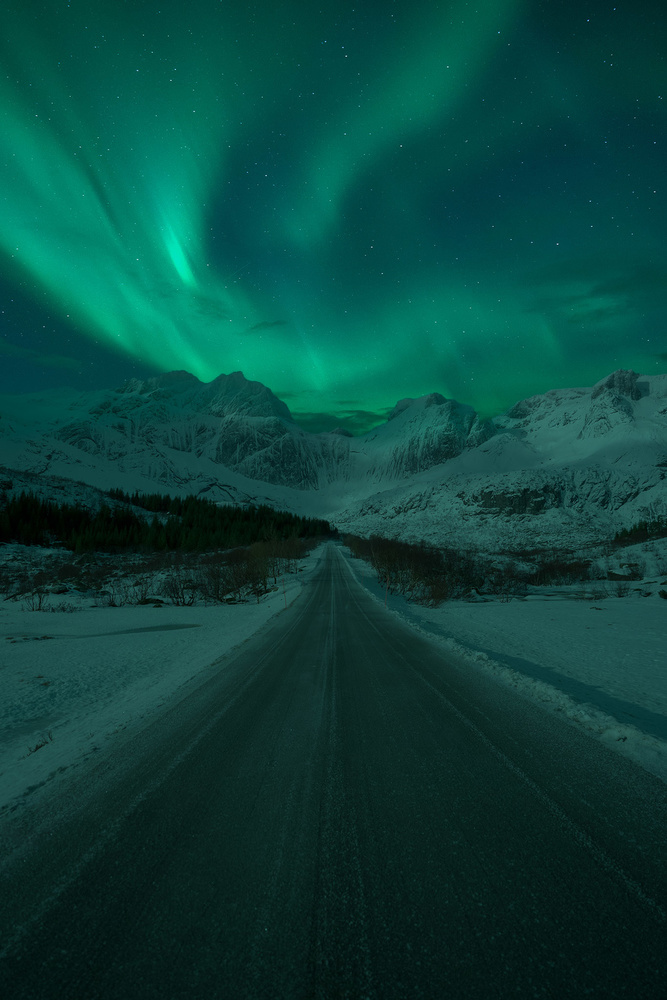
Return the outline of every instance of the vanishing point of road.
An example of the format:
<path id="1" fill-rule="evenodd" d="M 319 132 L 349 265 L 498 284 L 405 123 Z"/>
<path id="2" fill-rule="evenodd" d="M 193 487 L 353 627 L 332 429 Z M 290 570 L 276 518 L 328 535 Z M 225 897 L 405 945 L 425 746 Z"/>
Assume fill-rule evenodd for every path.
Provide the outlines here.
<path id="1" fill-rule="evenodd" d="M 454 659 L 394 618 L 357 583 L 340 548 L 331 544 L 301 597 L 263 630 L 185 689 L 144 729 L 89 767 L 7 820 L 0 847 L 0 995 L 13 1000 L 440 1000 L 447 998 L 647 998 L 667 996 L 667 808 L 664 783 L 563 721 Z"/>

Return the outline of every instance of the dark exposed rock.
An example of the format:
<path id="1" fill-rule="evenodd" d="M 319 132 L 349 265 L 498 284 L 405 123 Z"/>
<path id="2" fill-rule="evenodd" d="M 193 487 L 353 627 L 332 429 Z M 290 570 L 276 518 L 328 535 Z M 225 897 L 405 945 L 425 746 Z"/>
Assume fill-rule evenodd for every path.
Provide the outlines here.
<path id="1" fill-rule="evenodd" d="M 623 396 L 630 400 L 638 401 L 642 396 L 642 388 L 638 384 L 639 374 L 633 371 L 620 369 L 614 372 L 594 386 L 591 392 L 591 399 L 595 400 L 604 393 L 610 393 L 616 397 Z M 642 384 L 646 387 L 646 383 Z"/>
<path id="2" fill-rule="evenodd" d="M 526 487 L 506 492 L 489 489 L 483 490 L 471 498 L 484 512 L 511 515 L 539 514 L 550 508 L 562 506 L 562 489 L 556 483 L 549 483 L 539 487 Z"/>

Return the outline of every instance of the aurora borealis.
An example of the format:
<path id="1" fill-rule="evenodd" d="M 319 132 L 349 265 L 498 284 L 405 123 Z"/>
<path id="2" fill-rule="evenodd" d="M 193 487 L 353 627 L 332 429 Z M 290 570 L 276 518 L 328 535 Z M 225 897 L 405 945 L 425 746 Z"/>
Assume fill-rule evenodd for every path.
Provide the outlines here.
<path id="1" fill-rule="evenodd" d="M 470 404 L 487 416 L 528 395 L 561 386 L 591 384 L 619 366 L 654 374 L 667 366 L 666 298 L 667 18 L 663 4 L 514 0 L 306 3 L 181 0 L 7 0 L 0 13 L 0 299 L 2 391 L 62 385 L 107 387 L 133 376 L 184 368 L 205 381 L 235 369 L 271 387 L 305 427 L 362 429 L 381 418 L 398 398 L 436 391 Z"/>

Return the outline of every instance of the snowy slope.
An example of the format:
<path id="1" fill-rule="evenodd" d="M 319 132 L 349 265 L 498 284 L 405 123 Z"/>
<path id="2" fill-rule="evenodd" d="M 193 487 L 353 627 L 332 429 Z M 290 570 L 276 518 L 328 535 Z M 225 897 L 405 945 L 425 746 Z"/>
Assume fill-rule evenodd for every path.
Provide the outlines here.
<path id="1" fill-rule="evenodd" d="M 294 422 L 287 407 L 264 386 L 237 373 L 204 384 L 183 371 L 142 382 L 134 381 L 116 390 L 83 394 L 58 392 L 0 398 L 0 460 L 5 467 L 46 478 L 54 475 L 100 487 L 202 493 L 224 502 L 266 501 L 297 512 L 328 517 L 342 528 L 364 534 L 375 531 L 397 537 L 494 549 L 595 542 L 638 520 L 667 513 L 667 376 L 643 376 L 619 370 L 590 388 L 558 390 L 524 400 L 491 421 L 481 421 L 473 409 L 436 394 L 399 401 L 385 424 L 357 439 L 337 433 L 309 434 Z"/>

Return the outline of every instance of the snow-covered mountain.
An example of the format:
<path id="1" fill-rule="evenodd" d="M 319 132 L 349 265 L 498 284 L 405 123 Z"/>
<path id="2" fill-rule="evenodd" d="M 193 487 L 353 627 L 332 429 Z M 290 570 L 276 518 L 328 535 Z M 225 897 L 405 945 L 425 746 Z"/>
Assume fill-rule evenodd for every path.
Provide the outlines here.
<path id="1" fill-rule="evenodd" d="M 485 440 L 493 431 L 491 425 L 481 423 L 472 409 L 436 394 L 398 403 L 385 425 L 364 438 L 355 439 L 340 433 L 310 434 L 296 425 L 287 406 L 262 384 L 246 380 L 240 372 L 221 376 L 206 385 L 187 372 L 174 372 L 142 382 L 134 380 L 117 390 L 82 394 L 52 393 L 0 399 L 0 437 L 16 468 L 67 475 L 68 466 L 85 477 L 112 462 L 118 474 L 140 475 L 165 487 L 178 487 L 206 475 L 218 480 L 222 471 L 265 483 L 300 490 L 320 489 L 336 482 L 363 477 L 375 481 L 405 477 L 436 465 Z"/>
<path id="2" fill-rule="evenodd" d="M 298 427 L 286 406 L 268 388 L 235 372 L 204 384 L 186 372 L 175 372 L 142 382 L 132 381 L 117 390 L 81 394 L 63 391 L 0 398 L 0 444 L 2 464 L 44 482 L 54 475 L 100 487 L 204 493 L 219 500 L 267 502 L 330 519 L 342 527 L 365 534 L 374 531 L 408 539 L 497 548 L 596 541 L 641 518 L 667 514 L 667 376 L 643 376 L 619 370 L 590 388 L 557 390 L 521 401 L 503 415 L 485 422 L 469 407 L 435 394 L 399 401 L 384 424 L 358 439 L 341 433 L 311 434 Z"/>
<path id="3" fill-rule="evenodd" d="M 576 547 L 612 537 L 619 529 L 640 521 L 667 515 L 667 375 L 642 377 L 633 372 L 617 371 L 590 388 L 558 390 L 521 401 L 502 416 L 493 419 L 493 434 L 479 445 L 406 482 L 387 484 L 385 489 L 348 505 L 337 514 L 339 526 L 366 533 L 377 531 L 397 537 L 443 543 L 448 539 L 469 547 L 517 551 L 535 546 Z"/>
<path id="4" fill-rule="evenodd" d="M 142 382 L 134 380 L 114 391 L 78 394 L 61 392 L 19 397 L 6 397 L 0 404 L 2 441 L 14 454 L 13 464 L 22 469 L 76 476 L 99 485 L 108 475 L 110 464 L 121 481 L 130 480 L 174 490 L 189 485 L 195 492 L 233 474 L 258 481 L 304 489 L 317 487 L 341 437 L 332 437 L 332 449 L 309 447 L 309 436 L 295 424 L 287 407 L 264 385 L 246 380 L 241 373 L 222 375 L 207 385 L 185 372 L 174 372 Z"/>

